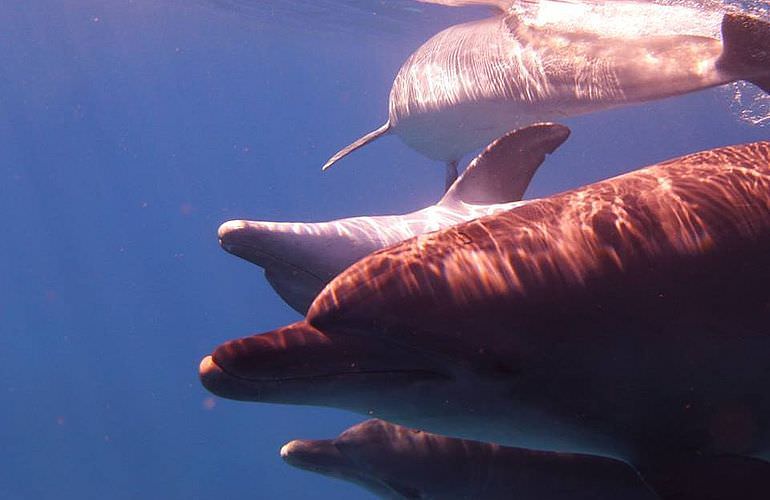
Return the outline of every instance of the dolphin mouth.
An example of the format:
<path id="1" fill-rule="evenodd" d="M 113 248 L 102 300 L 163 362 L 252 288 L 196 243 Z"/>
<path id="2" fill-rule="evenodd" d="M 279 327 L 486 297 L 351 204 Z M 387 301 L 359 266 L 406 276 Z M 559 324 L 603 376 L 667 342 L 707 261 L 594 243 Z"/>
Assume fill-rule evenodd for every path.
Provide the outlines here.
<path id="1" fill-rule="evenodd" d="M 430 379 L 452 379 L 447 375 L 424 369 L 370 369 L 328 372 L 309 375 L 280 377 L 276 376 L 270 377 L 253 377 L 235 374 L 222 367 L 216 360 L 215 355 L 207 355 L 201 362 L 199 368 L 200 376 L 206 386 L 206 381 L 212 380 L 216 377 L 226 377 L 245 382 L 262 384 L 301 381 L 311 381 L 350 376 L 393 375 L 403 375 L 410 378 L 423 380 Z"/>
<path id="2" fill-rule="evenodd" d="M 199 371 L 201 382 L 212 393 L 232 399 L 258 401 L 297 400 L 302 388 L 317 387 L 320 392 L 327 392 L 339 382 L 339 389 L 364 390 L 372 384 L 389 387 L 406 384 L 447 381 L 453 378 L 419 352 L 414 352 L 362 336 L 341 332 L 330 334 L 320 331 L 304 320 L 273 331 L 229 341 L 219 346 L 201 361 Z"/>
<path id="3" fill-rule="evenodd" d="M 325 381 L 332 382 L 343 380 L 356 381 L 370 383 L 374 377 L 384 382 L 398 379 L 397 383 L 408 383 L 443 382 L 450 381 L 452 377 L 435 371 L 420 369 L 395 369 L 344 371 L 338 371 L 296 376 L 285 376 L 259 377 L 238 375 L 223 367 L 218 363 L 213 355 L 208 355 L 201 360 L 199 367 L 199 377 L 203 386 L 210 392 L 218 396 L 229 399 L 247 401 L 268 402 L 274 399 L 275 391 L 284 392 L 280 389 L 288 389 L 287 384 L 315 385 Z M 284 402 L 290 403 L 293 398 Z"/>
<path id="4" fill-rule="evenodd" d="M 220 240 L 220 246 L 229 253 L 263 268 L 266 272 L 277 266 L 277 267 L 287 269 L 290 273 L 300 274 L 311 280 L 316 282 L 320 285 L 325 284 L 325 280 L 307 269 L 297 265 L 273 253 L 246 244 L 230 243 L 226 243 Z"/>
<path id="5" fill-rule="evenodd" d="M 281 458 L 288 464 L 297 468 L 361 484 L 385 498 L 421 498 L 420 492 L 413 488 L 402 486 L 383 477 L 377 477 L 377 474 L 368 474 L 366 465 L 350 458 L 335 444 L 336 440 L 294 440 L 284 445 L 280 451 Z"/>

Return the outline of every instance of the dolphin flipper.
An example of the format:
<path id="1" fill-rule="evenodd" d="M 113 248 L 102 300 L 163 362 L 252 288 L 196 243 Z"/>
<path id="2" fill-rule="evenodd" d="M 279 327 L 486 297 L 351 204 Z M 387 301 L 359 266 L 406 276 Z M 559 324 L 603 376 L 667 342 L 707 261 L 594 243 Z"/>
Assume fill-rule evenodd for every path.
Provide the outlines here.
<path id="1" fill-rule="evenodd" d="M 388 134 L 391 128 L 390 122 L 389 121 L 377 129 L 363 136 L 336 153 L 323 165 L 322 170 L 326 170 L 339 160 L 350 153 L 366 145 L 384 135 Z"/>
<path id="2" fill-rule="evenodd" d="M 746 80 L 761 88 L 765 93 L 770 93 L 770 23 L 759 18 L 743 14 L 730 14 L 724 15 L 722 23 L 723 45 L 723 52 L 716 65 L 722 70 L 730 72 L 742 79 Z"/>
<path id="3" fill-rule="evenodd" d="M 542 123 L 513 131 L 494 141 L 478 156 L 470 164 L 465 171 L 446 193 L 439 204 L 450 205 L 460 202 L 475 204 L 489 204 L 504 203 L 521 200 L 535 172 L 544 160 L 546 155 L 553 152 L 557 148 L 568 138 L 570 131 L 566 126 L 552 123 Z"/>

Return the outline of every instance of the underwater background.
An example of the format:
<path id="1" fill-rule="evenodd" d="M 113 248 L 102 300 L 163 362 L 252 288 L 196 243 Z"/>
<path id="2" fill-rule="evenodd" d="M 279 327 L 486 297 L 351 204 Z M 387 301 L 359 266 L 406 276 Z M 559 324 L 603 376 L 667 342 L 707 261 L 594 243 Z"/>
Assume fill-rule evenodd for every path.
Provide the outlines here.
<path id="1" fill-rule="evenodd" d="M 215 234 L 220 223 L 233 218 L 318 221 L 356 215 L 402 213 L 434 203 L 442 194 L 444 167 L 410 150 L 395 137 L 383 138 L 322 174 L 319 168 L 333 152 L 386 121 L 389 86 L 400 65 L 422 42 L 446 26 L 486 15 L 484 8 L 450 9 L 410 1 L 110 0 L 6 0 L 0 3 L 0 420 L 0 499 L 133 498 L 370 498 L 361 488 L 290 468 L 278 456 L 281 445 L 294 438 L 330 438 L 364 417 L 332 409 L 245 403 L 213 398 L 198 382 L 199 359 L 223 341 L 287 324 L 299 318 L 271 289 L 257 267 L 221 251 Z M 732 86 L 565 121 L 573 135 L 539 170 L 526 197 L 543 196 L 694 151 L 769 138 L 770 129 L 741 118 Z"/>

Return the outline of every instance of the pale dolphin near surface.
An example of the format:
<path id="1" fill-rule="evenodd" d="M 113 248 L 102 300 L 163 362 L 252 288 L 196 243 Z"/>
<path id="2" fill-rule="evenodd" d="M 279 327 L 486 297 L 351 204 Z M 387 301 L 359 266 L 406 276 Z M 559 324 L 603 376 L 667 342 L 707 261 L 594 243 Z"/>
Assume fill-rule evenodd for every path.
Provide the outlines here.
<path id="1" fill-rule="evenodd" d="M 770 141 L 704 151 L 576 189 L 409 240 L 367 256 L 336 277 L 316 298 L 304 320 L 266 333 L 224 343 L 200 362 L 202 384 L 217 395 L 241 400 L 336 407 L 439 434 L 534 449 L 612 456 L 632 464 L 663 499 L 766 499 L 770 488 L 770 465 L 755 458 L 770 453 L 770 177 Z"/>
<path id="2" fill-rule="evenodd" d="M 429 40 L 409 57 L 396 76 L 390 93 L 388 122 L 336 153 L 324 166 L 324 170 L 349 153 L 385 134 L 397 134 L 406 144 L 429 158 L 447 163 L 447 187 L 457 175 L 457 163 L 462 156 L 505 132 L 534 122 L 551 121 L 625 105 L 660 99 L 696 91 L 738 80 L 746 80 L 770 92 L 770 23 L 743 14 L 725 14 L 722 21 L 723 42 L 713 37 L 678 33 L 683 30 L 681 14 L 671 19 L 669 12 L 679 14 L 683 8 L 652 4 L 610 1 L 591 5 L 595 12 L 590 21 L 579 25 L 570 17 L 544 22 L 540 19 L 526 19 L 516 12 L 502 12 L 497 16 L 448 28 Z M 634 13 L 635 8 L 649 14 L 642 18 L 648 26 L 639 27 L 641 17 Z M 533 5 L 541 9 L 554 3 L 544 0 Z M 706 15 L 692 8 L 691 17 Z M 557 3 L 561 8 L 571 4 Z"/>
<path id="3" fill-rule="evenodd" d="M 462 222 L 512 208 L 519 203 L 532 177 L 545 158 L 568 138 L 569 128 L 556 124 L 539 124 L 509 133 L 492 143 L 472 161 L 464 173 L 437 204 L 408 214 L 399 215 L 356 217 L 321 223 L 289 223 L 237 220 L 229 221 L 221 225 L 218 232 L 220 243 L 225 250 L 264 268 L 267 280 L 288 305 L 304 315 L 314 298 L 332 278 L 361 258 L 375 251 L 420 234 L 437 230 Z"/>
<path id="4" fill-rule="evenodd" d="M 618 460 L 588 455 L 536 451 L 474 441 L 451 438 L 391 424 L 377 419 L 371 419 L 351 427 L 332 440 L 294 440 L 281 448 L 281 458 L 293 466 L 357 484 L 385 499 L 460 500 L 478 499 L 495 500 L 654 500 L 658 498 L 647 486 L 631 466 Z"/>

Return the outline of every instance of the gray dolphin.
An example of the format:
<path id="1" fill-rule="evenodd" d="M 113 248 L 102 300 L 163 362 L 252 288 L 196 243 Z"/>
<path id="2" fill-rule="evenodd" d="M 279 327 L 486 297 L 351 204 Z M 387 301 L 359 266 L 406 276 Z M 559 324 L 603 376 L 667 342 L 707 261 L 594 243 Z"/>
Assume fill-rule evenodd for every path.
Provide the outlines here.
<path id="1" fill-rule="evenodd" d="M 454 500 L 468 499 L 506 500 L 514 498 L 520 500 L 653 500 L 658 498 L 628 464 L 609 458 L 586 455 L 537 451 L 446 437 L 394 425 L 374 418 L 349 428 L 333 440 L 295 440 L 281 448 L 281 457 L 292 466 L 355 483 L 383 498 L 393 499 Z"/>
<path id="2" fill-rule="evenodd" d="M 219 227 L 219 240 L 224 249 L 264 268 L 266 277 L 273 288 L 291 307 L 304 315 L 314 298 L 332 278 L 361 258 L 375 251 L 420 234 L 437 230 L 465 221 L 512 208 L 518 204 L 532 177 L 546 156 L 566 140 L 570 130 L 558 124 L 540 124 L 511 132 L 492 143 L 472 161 L 464 173 L 437 204 L 408 214 L 400 215 L 357 217 L 319 223 L 286 223 L 240 220 L 228 221 Z"/>
<path id="3" fill-rule="evenodd" d="M 317 296 L 304 320 L 273 331 L 224 343 L 201 361 L 200 374 L 204 387 L 221 396 L 241 400 L 339 407 L 438 434 L 528 448 L 609 456 L 632 463 L 663 498 L 712 499 L 765 499 L 770 491 L 770 466 L 754 457 L 770 455 L 770 170 L 770 141 L 705 151 L 529 203 L 519 207 L 414 238 L 365 257 L 338 276 Z"/>
<path id="4" fill-rule="evenodd" d="M 457 175 L 457 162 L 466 153 L 480 147 L 507 131 L 536 122 L 556 120 L 615 107 L 683 94 L 739 80 L 748 80 L 766 92 L 770 91 L 770 24 L 748 15 L 725 14 L 722 23 L 723 42 L 715 38 L 692 35 L 670 35 L 681 30 L 682 17 L 674 7 L 652 4 L 624 2 L 590 3 L 594 22 L 578 23 L 570 17 L 543 24 L 513 12 L 506 12 L 484 20 L 453 26 L 434 36 L 409 57 L 397 74 L 390 93 L 388 121 L 381 127 L 357 140 L 337 153 L 323 166 L 324 170 L 351 152 L 386 134 L 395 133 L 409 146 L 432 159 L 447 162 L 447 187 Z M 638 11 L 645 13 L 647 26 L 640 28 Z M 688 11 L 691 18 L 707 15 L 693 9 Z M 541 1 L 538 6 L 554 2 Z"/>

